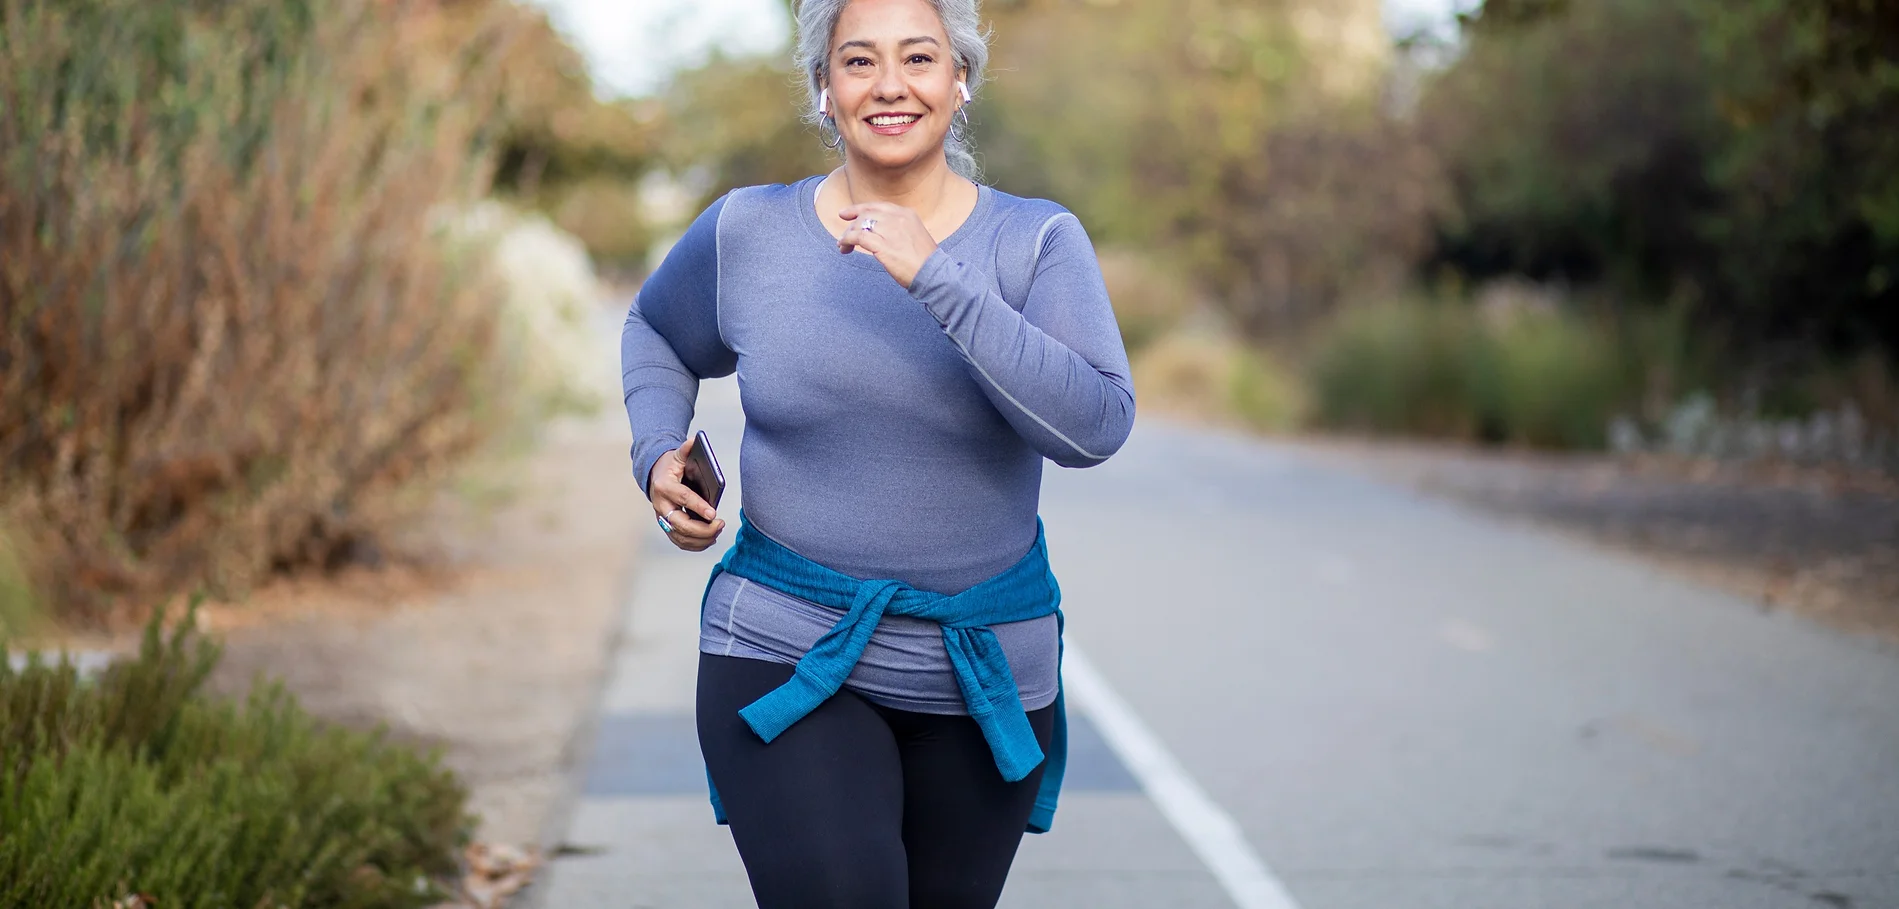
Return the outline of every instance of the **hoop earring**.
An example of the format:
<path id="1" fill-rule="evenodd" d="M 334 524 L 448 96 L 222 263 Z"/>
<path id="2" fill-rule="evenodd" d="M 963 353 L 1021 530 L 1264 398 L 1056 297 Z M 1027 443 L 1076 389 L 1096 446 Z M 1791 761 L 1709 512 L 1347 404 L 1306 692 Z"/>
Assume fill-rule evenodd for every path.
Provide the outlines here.
<path id="1" fill-rule="evenodd" d="M 841 132 L 836 128 L 834 117 L 827 115 L 821 118 L 820 127 L 821 138 L 825 135 L 828 127 L 829 139 L 820 138 L 826 148 L 834 151 L 838 149 L 842 142 Z"/>
<path id="2" fill-rule="evenodd" d="M 970 122 L 967 113 L 966 107 L 959 107 L 956 113 L 956 123 L 961 126 L 965 134 L 970 128 Z"/>

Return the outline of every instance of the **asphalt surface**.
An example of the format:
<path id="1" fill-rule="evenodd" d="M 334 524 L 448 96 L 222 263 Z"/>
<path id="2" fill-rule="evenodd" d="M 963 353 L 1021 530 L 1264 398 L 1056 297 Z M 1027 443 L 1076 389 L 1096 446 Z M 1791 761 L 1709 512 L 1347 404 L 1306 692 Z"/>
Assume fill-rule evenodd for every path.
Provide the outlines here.
<path id="1" fill-rule="evenodd" d="M 1243 909 L 1899 908 L 1899 653 L 1685 582 L 1649 566 L 1365 479 L 1281 447 L 1144 419 L 1125 449 L 1106 465 L 1080 472 L 1049 467 L 1043 510 L 1073 645 L 1119 698 L 1119 719 L 1079 705 L 1074 768 L 1053 833 L 1025 838 L 1004 907 L 1239 907 Z M 538 909 L 714 909 L 753 906 L 728 833 L 712 823 L 690 721 L 698 598 L 715 554 L 678 554 L 655 532 L 647 536 L 616 665 L 578 771 L 576 804 L 559 832 L 567 847 L 531 894 Z M 1237 825 L 1235 861 L 1264 872 L 1284 901 L 1260 897 L 1204 847 L 1208 815 L 1179 809 L 1184 785 Z M 700 414 L 733 475 L 740 429 L 733 386 L 708 382 Z M 1179 778 L 1161 779 L 1114 734 L 1131 718 L 1164 750 Z"/>

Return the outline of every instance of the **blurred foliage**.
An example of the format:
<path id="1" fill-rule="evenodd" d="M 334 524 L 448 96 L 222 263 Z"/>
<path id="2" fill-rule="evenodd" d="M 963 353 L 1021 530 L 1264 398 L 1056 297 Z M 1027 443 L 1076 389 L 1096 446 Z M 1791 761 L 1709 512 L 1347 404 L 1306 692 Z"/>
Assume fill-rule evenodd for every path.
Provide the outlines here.
<path id="1" fill-rule="evenodd" d="M 486 190 L 485 132 L 496 124 L 497 60 L 517 22 L 490 4 L 404 5 L 344 0 L 315 7 L 269 0 L 153 4 L 135 0 L 6 0 L 0 33 L 0 516 L 49 610 L 73 620 L 108 620 L 122 604 L 205 584 L 233 594 L 271 570 L 346 561 L 398 516 L 399 492 L 457 462 L 509 419 L 512 382 L 495 358 L 498 302 L 442 241 L 442 219 Z"/>
<path id="2" fill-rule="evenodd" d="M 0 641 L 12 638 L 21 638 L 40 632 L 45 619 L 33 586 L 33 581 L 14 533 L 4 526 L 0 526 Z"/>
<path id="3" fill-rule="evenodd" d="M 191 632 L 191 614 L 170 630 L 154 614 L 137 657 L 116 661 L 97 679 L 84 678 L 68 663 L 48 664 L 36 653 L 21 671 L 0 660 L 0 908 L 108 907 L 136 892 L 146 905 L 187 909 L 333 907 L 384 909 L 438 905 L 450 895 L 437 882 L 455 872 L 457 851 L 471 832 L 464 785 L 433 755 L 416 754 L 382 735 L 326 727 L 301 709 L 279 685 L 260 683 L 242 704 L 212 700 L 200 691 L 219 658 L 217 647 Z"/>
<path id="4" fill-rule="evenodd" d="M 643 268 L 651 245 L 656 238 L 658 225 L 650 223 L 641 195 L 639 182 L 612 176 L 600 175 L 575 180 L 553 188 L 544 188 L 529 201 L 556 227 L 579 240 L 585 247 L 593 263 L 605 271 L 636 274 Z"/>
<path id="5" fill-rule="evenodd" d="M 470 9 L 511 20 L 508 39 L 496 61 L 502 90 L 496 112 L 502 126 L 495 183 L 499 188 L 531 195 L 541 189 L 606 176 L 634 180 L 644 172 L 657 148 L 650 124 L 651 112 L 632 101 L 608 102 L 597 97 L 583 58 L 552 26 L 543 10 L 508 0 L 462 0 Z"/>
<path id="6" fill-rule="evenodd" d="M 508 39 L 495 57 L 500 91 L 495 111 L 495 188 L 510 202 L 542 212 L 559 228 L 580 238 L 600 266 L 621 271 L 638 271 L 656 234 L 637 198 L 638 181 L 661 162 L 660 106 L 650 100 L 599 98 L 581 55 L 553 28 L 544 11 L 515 0 L 459 0 L 457 20 L 472 25 L 478 15 L 508 21 Z"/>
<path id="7" fill-rule="evenodd" d="M 1475 334 L 1481 345 L 1472 361 L 1481 439 L 1545 448 L 1602 448 L 1609 422 L 1624 401 L 1623 370 L 1612 336 L 1562 313 L 1525 313 L 1487 325 Z"/>
<path id="8" fill-rule="evenodd" d="M 789 182 L 834 168 L 838 158 L 821 143 L 819 135 L 801 119 L 809 102 L 800 80 L 791 71 L 788 56 L 731 60 L 717 55 L 705 64 L 675 77 L 664 100 L 664 122 L 667 138 L 663 156 L 671 171 L 689 180 L 701 195 L 689 216 L 732 187 Z"/>
<path id="9" fill-rule="evenodd" d="M 1269 352 L 1244 344 L 1230 334 L 1188 328 L 1167 333 L 1134 353 L 1132 365 L 1137 396 L 1145 412 L 1187 417 L 1271 432 L 1290 431 L 1305 420 L 1307 401 L 1298 375 Z"/>
<path id="10" fill-rule="evenodd" d="M 1164 336 L 1180 328 L 1192 316 L 1199 301 L 1194 287 L 1167 264 L 1132 248 L 1103 248 L 1098 251 L 1098 260 L 1125 347 L 1133 357 Z"/>
<path id="11" fill-rule="evenodd" d="M 1865 350 L 1899 351 L 1899 3 L 1894 0 L 1601 0 L 1573 3 L 1492 0 L 1467 24 L 1468 50 L 1426 93 L 1420 120 L 1449 172 L 1460 216 L 1443 221 L 1441 259 L 1479 276 L 1519 271 L 1544 279 L 1606 286 L 1633 303 L 1673 300 L 1691 304 L 1701 329 L 1720 332 L 1755 392 L 1784 387 L 1824 358 Z"/>
<path id="12" fill-rule="evenodd" d="M 1301 427 L 1309 417 L 1308 393 L 1296 373 L 1269 351 L 1251 345 L 1238 347 L 1229 365 L 1227 396 L 1231 410 L 1243 426 L 1267 432 L 1287 432 Z"/>
<path id="13" fill-rule="evenodd" d="M 1337 428 L 1467 438 L 1477 438 L 1480 421 L 1471 367 L 1482 355 L 1469 313 L 1462 306 L 1420 304 L 1404 301 L 1347 309 L 1311 352 L 1307 366 L 1309 382 L 1314 392 L 1316 417 L 1322 424 Z"/>
<path id="14" fill-rule="evenodd" d="M 1307 364 L 1320 424 L 1349 430 L 1388 432 L 1555 448 L 1600 447 L 1610 419 L 1627 395 L 1626 370 L 1610 332 L 1554 309 L 1526 308 L 1487 313 L 1460 303 L 1402 301 L 1347 309 L 1322 336 Z"/>
<path id="15" fill-rule="evenodd" d="M 979 147 L 987 175 L 1015 193 L 1052 197 L 1074 209 L 1104 242 L 1155 245 L 1225 308 L 1242 331 L 1255 339 L 1297 332 L 1353 290 L 1401 279 L 1428 239 L 1425 219 L 1437 197 L 1432 163 L 1406 126 L 1384 115 L 1378 104 L 1386 42 L 1374 3 L 1309 4 L 1295 1 L 1196 0 L 1186 5 L 1146 0 L 1087 5 L 1039 0 L 992 6 L 995 21 L 994 82 L 978 105 Z"/>

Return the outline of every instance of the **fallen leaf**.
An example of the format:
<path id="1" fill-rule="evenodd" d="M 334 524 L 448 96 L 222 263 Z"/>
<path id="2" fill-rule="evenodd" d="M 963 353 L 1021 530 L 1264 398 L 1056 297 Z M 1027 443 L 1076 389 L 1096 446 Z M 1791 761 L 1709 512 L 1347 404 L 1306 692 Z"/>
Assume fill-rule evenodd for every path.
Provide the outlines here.
<path id="1" fill-rule="evenodd" d="M 461 890 L 471 909 L 500 909 L 506 904 L 506 899 L 527 886 L 542 863 L 538 850 L 521 848 L 505 844 L 474 843 L 464 851 L 465 870 Z"/>

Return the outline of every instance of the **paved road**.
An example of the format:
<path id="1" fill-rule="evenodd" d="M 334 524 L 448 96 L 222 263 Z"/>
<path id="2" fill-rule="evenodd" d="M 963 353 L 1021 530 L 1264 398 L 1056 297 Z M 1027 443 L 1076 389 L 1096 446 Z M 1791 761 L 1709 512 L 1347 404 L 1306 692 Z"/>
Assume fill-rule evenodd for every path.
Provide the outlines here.
<path id="1" fill-rule="evenodd" d="M 1055 833 L 1026 839 L 1004 907 L 1319 909 L 1774 909 L 1806 906 L 1899 909 L 1899 656 L 1612 556 L 1334 470 L 1278 447 L 1144 420 L 1120 456 L 1087 472 L 1050 469 L 1044 511 L 1074 645 L 1117 701 L 1077 712 L 1077 754 Z M 540 909 L 719 909 L 751 905 L 728 835 L 710 822 L 690 720 L 696 601 L 713 557 L 677 554 L 652 535 L 628 603 L 627 627 L 564 842 L 590 852 L 556 860 L 534 898 Z M 709 383 L 701 422 L 735 454 L 739 429 L 732 386 Z M 1217 843 L 1222 817 L 1238 824 L 1226 848 Z"/>

